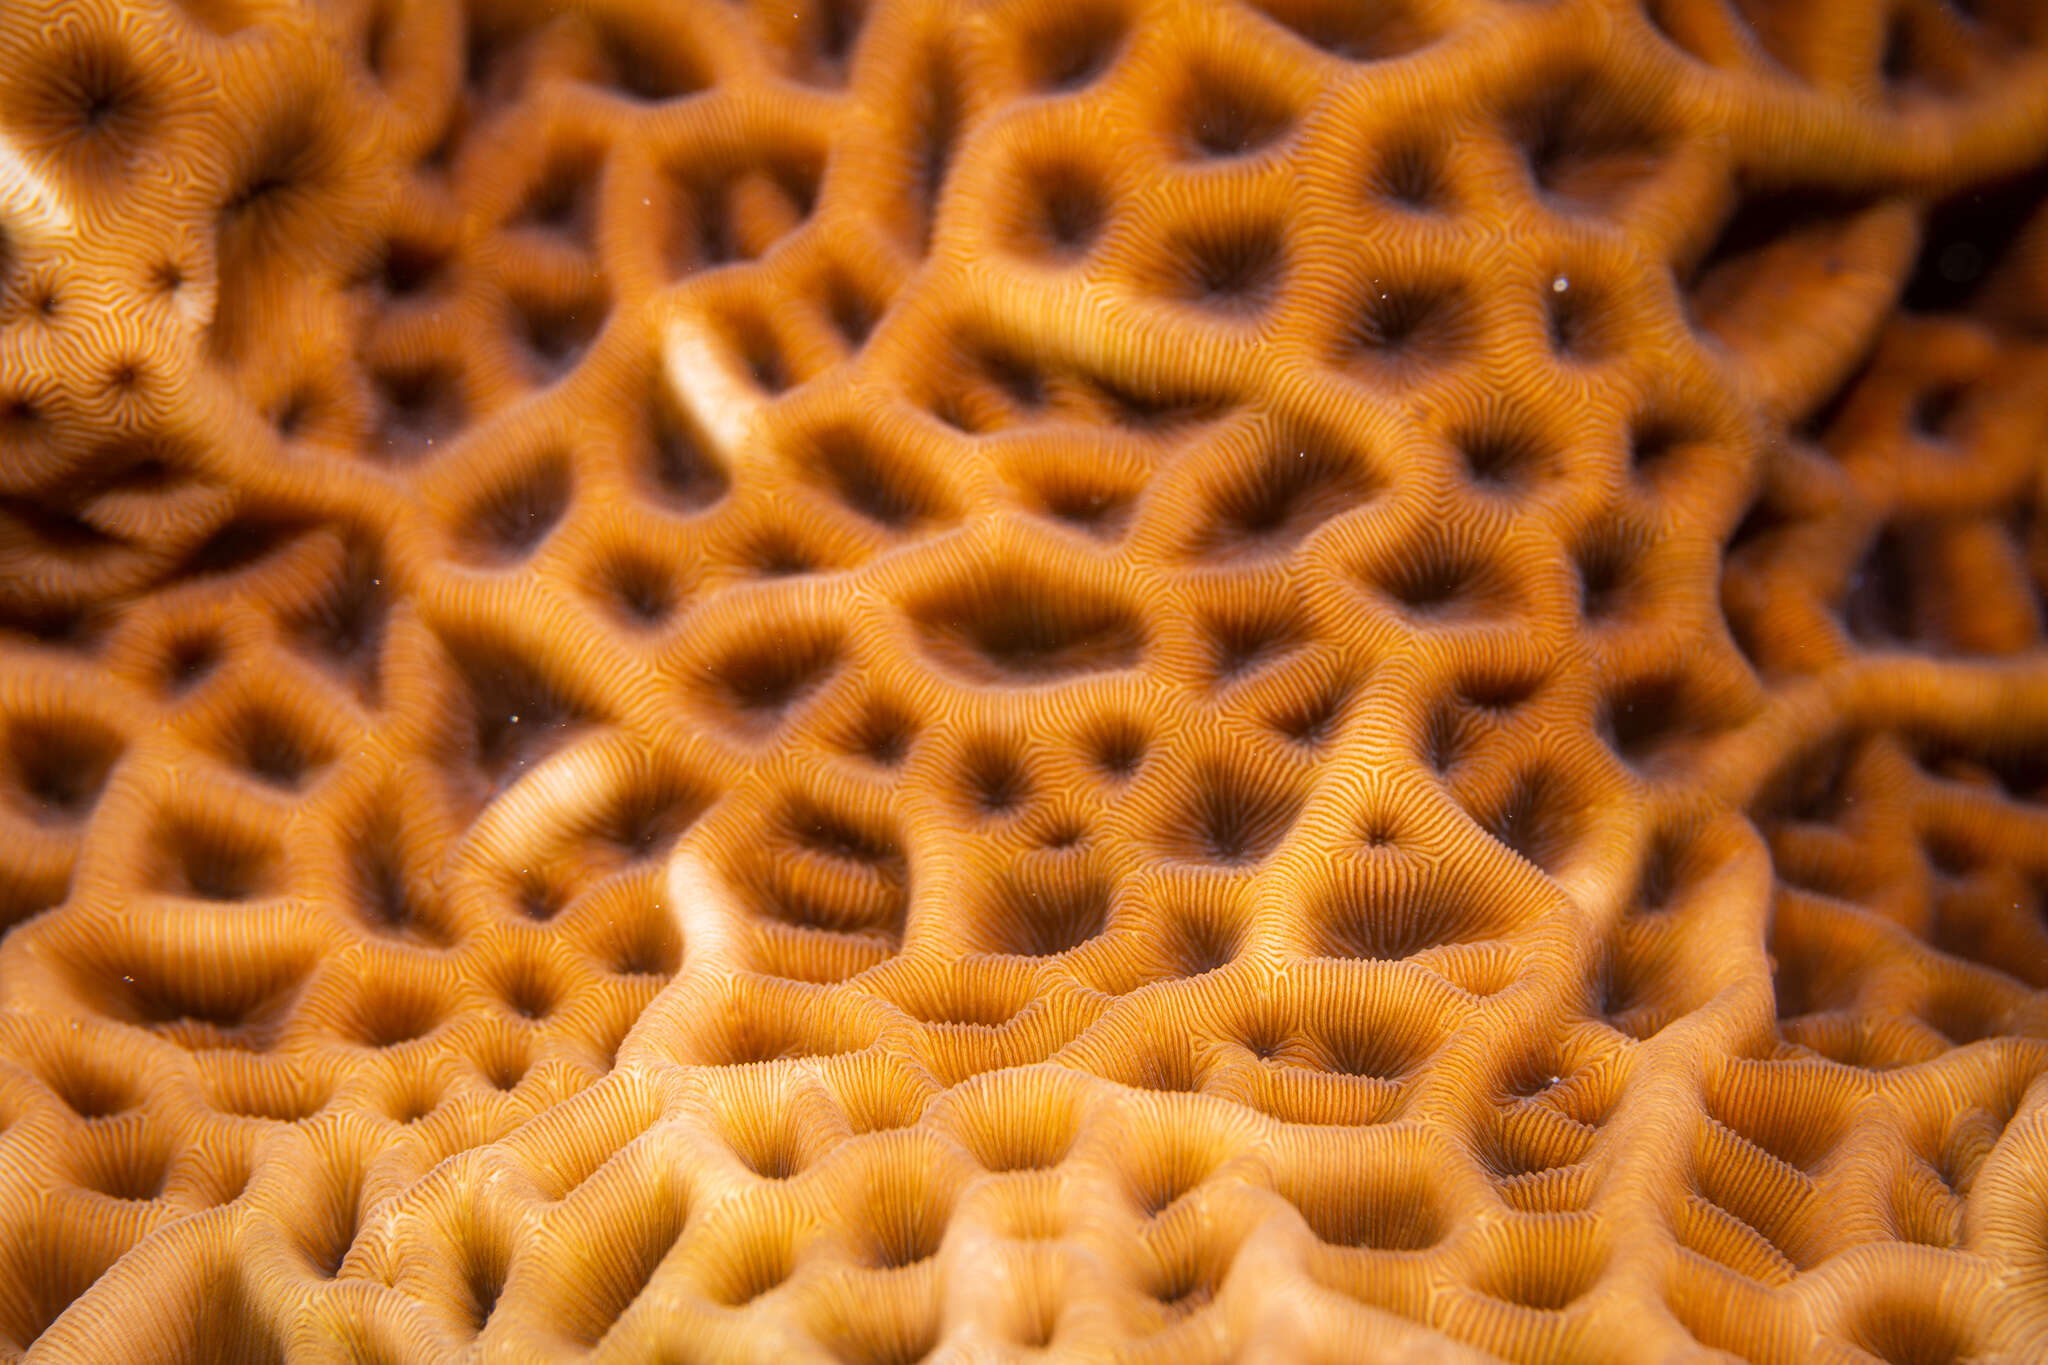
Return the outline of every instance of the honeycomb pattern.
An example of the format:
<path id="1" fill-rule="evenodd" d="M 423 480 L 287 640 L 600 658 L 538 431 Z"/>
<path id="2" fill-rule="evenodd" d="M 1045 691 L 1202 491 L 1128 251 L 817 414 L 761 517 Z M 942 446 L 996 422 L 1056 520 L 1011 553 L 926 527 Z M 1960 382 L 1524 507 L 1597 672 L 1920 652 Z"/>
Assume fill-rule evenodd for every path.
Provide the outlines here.
<path id="1" fill-rule="evenodd" d="M 0 1352 L 50 1362 L 527 1361 L 1353 1360 L 1940 1362 L 2048 1356 L 2048 203 L 2048 12 L 2027 0 L 972 0 L 19 0 L 0 8 Z"/>

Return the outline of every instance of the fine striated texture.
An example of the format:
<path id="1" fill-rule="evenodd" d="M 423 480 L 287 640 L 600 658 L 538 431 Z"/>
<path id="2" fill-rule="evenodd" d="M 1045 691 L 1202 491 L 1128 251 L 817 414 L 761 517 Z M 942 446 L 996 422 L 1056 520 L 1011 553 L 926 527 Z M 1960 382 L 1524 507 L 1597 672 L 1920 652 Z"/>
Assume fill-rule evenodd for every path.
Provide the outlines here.
<path id="1" fill-rule="evenodd" d="M 2048 82 L 2048 9 L 2030 0 L 1003 0 L 8 0 L 0 10 L 0 1356 L 51 1362 L 908 1361 L 1939 1361 L 2048 1359 Z"/>

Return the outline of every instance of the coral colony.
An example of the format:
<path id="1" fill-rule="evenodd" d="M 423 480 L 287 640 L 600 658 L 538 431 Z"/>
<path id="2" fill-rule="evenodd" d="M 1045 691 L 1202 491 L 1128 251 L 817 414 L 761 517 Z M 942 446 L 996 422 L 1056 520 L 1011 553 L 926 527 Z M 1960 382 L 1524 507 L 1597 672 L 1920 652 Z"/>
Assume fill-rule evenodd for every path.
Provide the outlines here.
<path id="1" fill-rule="evenodd" d="M 1907 1365 L 2048 1359 L 2048 4 L 2004 0 L 9 0 L 0 4 L 0 1358 L 85 1365 L 512 1362 L 1508 1362 Z"/>

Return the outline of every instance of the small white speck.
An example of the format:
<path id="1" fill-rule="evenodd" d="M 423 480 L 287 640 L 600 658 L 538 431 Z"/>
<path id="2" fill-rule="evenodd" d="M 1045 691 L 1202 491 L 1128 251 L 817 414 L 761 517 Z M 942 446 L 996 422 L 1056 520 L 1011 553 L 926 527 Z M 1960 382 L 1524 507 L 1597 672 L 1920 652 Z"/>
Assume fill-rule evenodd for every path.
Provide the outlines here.
<path id="1" fill-rule="evenodd" d="M 1551 286 L 1553 292 L 1561 293 L 1567 291 L 1570 286 L 1568 278 L 1562 274 L 1552 279 Z"/>
<path id="2" fill-rule="evenodd" d="M 511 714 L 508 718 L 509 723 L 519 723 L 519 716 L 516 714 Z"/>

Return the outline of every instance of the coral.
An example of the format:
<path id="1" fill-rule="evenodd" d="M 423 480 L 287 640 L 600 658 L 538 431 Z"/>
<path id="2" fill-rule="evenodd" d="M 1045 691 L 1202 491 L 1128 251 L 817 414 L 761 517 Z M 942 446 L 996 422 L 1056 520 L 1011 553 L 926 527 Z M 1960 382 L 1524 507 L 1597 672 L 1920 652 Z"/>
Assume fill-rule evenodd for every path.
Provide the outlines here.
<path id="1" fill-rule="evenodd" d="M 948 1359 L 1935 1362 L 2048 1352 L 2048 11 L 2028 0 L 694 0 L 18 0 L 0 11 L 0 1355 L 49 1362 Z"/>

